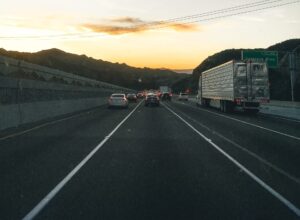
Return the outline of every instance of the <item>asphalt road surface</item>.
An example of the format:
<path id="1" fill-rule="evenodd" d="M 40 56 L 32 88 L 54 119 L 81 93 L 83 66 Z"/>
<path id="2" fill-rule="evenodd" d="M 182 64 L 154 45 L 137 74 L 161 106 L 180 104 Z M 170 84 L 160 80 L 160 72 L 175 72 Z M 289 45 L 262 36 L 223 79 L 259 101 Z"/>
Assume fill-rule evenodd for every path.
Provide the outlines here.
<path id="1" fill-rule="evenodd" d="M 129 109 L 108 109 L 104 106 L 66 119 L 47 124 L 5 137 L 0 137 L 0 219 L 135 219 L 161 219 L 165 220 L 184 219 L 300 219 L 300 122 L 258 115 L 254 116 L 239 113 L 225 114 L 210 108 L 196 107 L 194 103 L 174 101 L 170 102 L 163 102 L 160 107 L 145 107 L 142 102 L 130 105 Z"/>

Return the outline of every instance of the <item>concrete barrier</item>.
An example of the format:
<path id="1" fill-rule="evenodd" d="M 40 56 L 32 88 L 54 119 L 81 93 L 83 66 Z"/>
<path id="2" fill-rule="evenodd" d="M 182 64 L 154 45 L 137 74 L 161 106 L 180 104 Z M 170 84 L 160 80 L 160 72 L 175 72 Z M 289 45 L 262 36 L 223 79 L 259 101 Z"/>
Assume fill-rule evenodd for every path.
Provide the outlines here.
<path id="1" fill-rule="evenodd" d="M 18 127 L 25 124 L 38 122 L 45 120 L 50 120 L 55 117 L 89 109 L 106 104 L 108 96 L 112 93 L 123 91 L 116 88 L 113 89 L 101 88 L 86 87 L 53 83 L 31 80 L 19 79 L 4 77 L 0 77 L 0 131 L 10 128 Z"/>
<path id="2" fill-rule="evenodd" d="M 98 98 L 91 98 L 72 100 L 65 100 L 47 101 L 27 103 L 20 104 L 0 105 L 0 131 L 8 128 L 17 127 L 28 123 L 32 123 L 52 118 L 58 116 L 72 113 L 93 108 L 98 106 L 105 105 L 107 101 L 103 96 Z"/>

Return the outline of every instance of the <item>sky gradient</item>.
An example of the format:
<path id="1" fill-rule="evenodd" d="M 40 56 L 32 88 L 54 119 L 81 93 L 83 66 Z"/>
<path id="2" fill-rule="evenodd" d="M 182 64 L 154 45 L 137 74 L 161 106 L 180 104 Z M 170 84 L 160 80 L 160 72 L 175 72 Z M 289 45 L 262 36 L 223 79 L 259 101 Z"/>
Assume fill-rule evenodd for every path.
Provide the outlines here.
<path id="1" fill-rule="evenodd" d="M 45 49 L 56 48 L 78 54 L 85 54 L 92 57 L 113 62 L 126 63 L 133 66 L 142 67 L 181 69 L 192 69 L 208 56 L 225 49 L 234 48 L 264 48 L 276 43 L 293 38 L 300 38 L 300 1 L 294 4 L 275 8 L 207 21 L 186 24 L 181 21 L 176 21 L 164 28 L 156 28 L 159 21 L 217 10 L 255 2 L 248 0 L 229 0 L 225 1 L 213 0 L 208 1 L 198 0 L 174 1 L 160 0 L 151 1 L 141 0 L 90 0 L 86 1 L 72 0 L 59 0 L 45 1 L 31 0 L 23 1 L 12 0 L 8 1 L 0 0 L 1 4 L 0 11 L 0 47 L 8 50 L 12 50 L 33 52 Z M 156 26 L 149 30 L 149 24 Z M 291 2 L 294 0 L 286 0 L 285 2 Z"/>

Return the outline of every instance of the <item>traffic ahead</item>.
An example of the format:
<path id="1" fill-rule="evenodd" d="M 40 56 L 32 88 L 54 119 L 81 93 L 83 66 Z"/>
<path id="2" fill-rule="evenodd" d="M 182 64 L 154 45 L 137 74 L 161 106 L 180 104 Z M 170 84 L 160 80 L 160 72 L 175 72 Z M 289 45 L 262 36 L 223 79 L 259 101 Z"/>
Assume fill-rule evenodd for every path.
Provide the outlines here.
<path id="1" fill-rule="evenodd" d="M 174 97 L 171 101 L 161 101 L 160 107 L 145 107 L 143 98 L 137 103 L 130 103 L 128 109 L 108 109 L 104 106 L 53 123 L 0 139 L 0 162 L 1 184 L 0 211 L 1 219 L 19 219 L 23 217 L 41 219 L 298 219 L 300 203 L 300 175 L 299 171 L 300 161 L 300 122 L 257 115 L 248 115 L 243 113 L 225 114 L 211 108 L 197 107 L 194 103 L 177 101 Z"/>

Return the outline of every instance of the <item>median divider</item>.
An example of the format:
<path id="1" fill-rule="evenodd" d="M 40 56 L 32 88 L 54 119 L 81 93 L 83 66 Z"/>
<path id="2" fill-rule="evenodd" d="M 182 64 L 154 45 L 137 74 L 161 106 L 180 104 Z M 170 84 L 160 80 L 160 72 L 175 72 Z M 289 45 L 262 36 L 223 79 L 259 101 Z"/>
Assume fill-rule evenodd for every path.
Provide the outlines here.
<path id="1" fill-rule="evenodd" d="M 54 118 L 94 108 L 103 105 L 105 105 L 110 94 L 114 92 L 121 92 L 119 88 L 114 89 L 77 86 L 33 80 L 4 77 L 0 77 L 0 132 L 5 134 L 5 130 L 17 128 L 26 124 L 35 123 L 42 121 L 48 121 Z"/>

